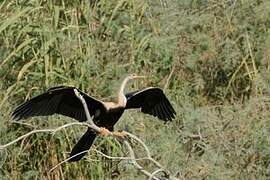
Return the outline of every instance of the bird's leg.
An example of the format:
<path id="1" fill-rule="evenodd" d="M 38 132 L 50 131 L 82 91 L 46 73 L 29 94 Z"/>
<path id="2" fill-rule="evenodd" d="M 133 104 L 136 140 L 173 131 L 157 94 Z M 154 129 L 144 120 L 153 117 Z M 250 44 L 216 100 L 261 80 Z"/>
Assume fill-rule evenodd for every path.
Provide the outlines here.
<path id="1" fill-rule="evenodd" d="M 125 131 L 123 131 L 119 132 L 121 131 L 114 131 L 111 133 L 115 136 L 123 138 L 128 135 L 127 134 Z"/>
<path id="2" fill-rule="evenodd" d="M 123 138 L 127 136 L 127 133 L 124 131 L 115 131 L 111 132 L 107 129 L 103 127 L 101 127 L 100 130 L 100 135 L 105 136 L 113 135 L 114 136 L 118 137 Z"/>
<path id="3" fill-rule="evenodd" d="M 109 136 L 110 132 L 109 130 L 103 127 L 101 127 L 100 130 L 100 135 L 105 136 Z"/>

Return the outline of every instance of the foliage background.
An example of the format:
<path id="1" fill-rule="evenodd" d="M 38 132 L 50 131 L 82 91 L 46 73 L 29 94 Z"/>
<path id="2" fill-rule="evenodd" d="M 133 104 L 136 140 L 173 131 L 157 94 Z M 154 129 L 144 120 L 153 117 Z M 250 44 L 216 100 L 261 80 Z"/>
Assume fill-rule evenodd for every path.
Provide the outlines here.
<path id="1" fill-rule="evenodd" d="M 126 112 L 117 125 L 117 129 L 126 129 L 142 138 L 150 148 L 155 158 L 176 176 L 183 176 L 188 179 L 270 179 L 270 145 L 269 98 L 270 78 L 269 74 L 270 56 L 270 4 L 268 0 L 232 0 L 228 1 L 204 0 L 181 1 L 177 0 L 148 0 L 131 1 L 127 0 L 109 1 L 102 0 L 76 1 L 51 0 L 47 1 L 1 0 L 0 6 L 0 143 L 3 144 L 35 128 L 55 127 L 73 120 L 59 116 L 33 118 L 26 121 L 33 126 L 12 123 L 10 115 L 15 106 L 27 99 L 35 96 L 56 85 L 73 85 L 98 98 L 113 96 L 122 78 L 131 73 L 146 75 L 149 79 L 132 83 L 129 89 L 138 89 L 149 86 L 157 86 L 165 89 L 167 95 L 178 113 L 175 121 L 165 124 L 150 116 L 134 111 Z M 59 162 L 67 158 L 74 144 L 85 131 L 78 127 L 73 127 L 52 136 L 48 134 L 36 134 L 0 153 L 0 179 L 7 179 L 84 179 L 140 179 L 144 177 L 124 161 L 109 161 L 91 151 L 87 157 L 78 163 L 66 164 L 49 174 L 49 169 Z M 111 138 L 97 138 L 94 148 L 115 156 L 123 154 L 118 144 Z M 148 162 L 142 162 L 146 169 L 152 168 Z M 142 153 L 138 147 L 138 154 Z"/>

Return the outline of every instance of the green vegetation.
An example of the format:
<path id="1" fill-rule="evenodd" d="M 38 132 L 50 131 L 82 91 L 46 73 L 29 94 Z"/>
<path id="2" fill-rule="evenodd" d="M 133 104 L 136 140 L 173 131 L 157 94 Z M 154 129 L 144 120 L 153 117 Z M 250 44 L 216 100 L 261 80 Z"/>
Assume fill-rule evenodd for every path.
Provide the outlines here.
<path id="1" fill-rule="evenodd" d="M 27 120 L 33 127 L 13 123 L 10 115 L 15 106 L 27 99 L 36 95 L 55 85 L 73 85 L 98 98 L 113 96 L 122 78 L 131 73 L 146 75 L 149 79 L 142 81 L 137 81 L 130 86 L 129 90 L 152 86 L 166 87 L 166 93 L 178 113 L 176 120 L 166 124 L 150 116 L 134 111 L 126 112 L 115 129 L 126 129 L 142 138 L 150 148 L 154 158 L 167 168 L 176 176 L 180 174 L 188 179 L 270 179 L 270 173 L 270 102 L 270 4 L 268 0 L 214 1 L 199 0 L 135 1 L 126 0 L 112 1 L 98 0 L 78 1 L 51 0 L 47 1 L 1 0 L 0 5 L 0 143 L 4 144 L 36 128 L 48 128 L 62 125 L 73 120 L 62 116 L 42 117 Z M 65 179 L 141 179 L 145 177 L 123 161 L 110 161 L 90 150 L 88 157 L 78 163 L 66 164 L 49 174 L 49 169 L 69 156 L 72 147 L 85 130 L 80 127 L 71 127 L 54 135 L 46 134 L 36 134 L 0 152 L 0 179 L 38 179 L 42 178 Z M 123 155 L 120 146 L 111 138 L 98 138 L 94 147 L 112 156 Z M 151 165 L 146 160 L 143 164 L 146 169 L 152 169 Z M 137 153 L 141 153 L 138 145 Z M 160 2 L 167 2 L 163 6 Z"/>

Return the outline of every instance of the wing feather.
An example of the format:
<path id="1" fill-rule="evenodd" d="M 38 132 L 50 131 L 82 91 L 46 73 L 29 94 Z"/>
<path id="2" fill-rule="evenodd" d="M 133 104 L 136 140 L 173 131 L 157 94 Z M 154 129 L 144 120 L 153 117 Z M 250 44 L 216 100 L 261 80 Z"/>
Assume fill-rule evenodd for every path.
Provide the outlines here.
<path id="1" fill-rule="evenodd" d="M 157 108 L 153 108 L 154 113 L 152 114 L 149 113 L 149 114 L 155 116 L 153 117 L 158 117 L 159 119 Z"/>
<path id="2" fill-rule="evenodd" d="M 150 87 L 151 88 L 147 88 L 140 91 L 131 92 L 127 94 L 126 95 L 127 100 L 126 109 L 136 108 L 140 108 L 143 113 L 149 114 L 159 118 L 160 119 L 166 121 L 171 120 L 175 118 L 176 113 L 171 104 L 165 95 L 162 89 L 158 88 Z"/>
<path id="3" fill-rule="evenodd" d="M 161 104 L 160 102 L 161 110 L 162 108 L 164 115 L 165 113 L 165 118 L 169 120 L 170 120 L 170 115 L 167 110 L 164 104 L 164 102 L 162 102 Z"/>
<path id="4" fill-rule="evenodd" d="M 166 120 L 166 116 L 161 106 L 161 103 L 158 104 L 158 109 L 160 113 L 161 117 L 161 119 L 162 119 Z"/>
<path id="5" fill-rule="evenodd" d="M 86 116 L 84 112 L 83 106 L 80 100 L 75 96 L 74 91 L 75 87 L 61 86 L 57 86 L 59 87 L 54 87 L 50 89 L 46 92 L 27 101 L 17 107 L 12 114 L 13 118 L 17 120 L 24 119 L 35 116 L 43 116 L 55 114 L 59 114 L 71 117 L 79 121 L 86 121 Z M 90 114 L 92 117 L 97 109 L 103 110 L 104 106 L 102 102 L 91 97 L 77 89 L 81 94 L 84 98 L 89 108 Z"/>

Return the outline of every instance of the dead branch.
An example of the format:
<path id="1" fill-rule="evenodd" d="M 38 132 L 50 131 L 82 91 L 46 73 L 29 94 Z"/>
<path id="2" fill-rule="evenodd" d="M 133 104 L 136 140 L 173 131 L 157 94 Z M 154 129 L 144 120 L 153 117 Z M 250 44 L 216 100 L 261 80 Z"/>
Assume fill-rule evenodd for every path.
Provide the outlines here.
<path id="1" fill-rule="evenodd" d="M 113 137 L 121 139 L 127 150 L 128 151 L 129 157 L 113 157 L 105 154 L 97 150 L 94 150 L 100 155 L 109 159 L 116 160 L 122 160 L 129 161 L 135 168 L 146 176 L 150 179 L 159 180 L 159 179 L 156 175 L 159 173 L 163 173 L 165 178 L 168 179 L 177 180 L 179 179 L 173 176 L 172 176 L 170 172 L 164 168 L 161 164 L 153 159 L 150 152 L 148 148 L 142 140 L 133 134 L 123 131 L 126 136 L 124 137 L 119 135 L 119 132 L 112 132 L 108 131 L 108 136 L 113 136 Z M 91 117 L 86 103 L 84 99 L 76 89 L 73 90 L 75 94 L 82 103 L 86 114 L 87 120 L 87 122 L 77 122 L 69 123 L 59 127 L 55 128 L 47 129 L 43 129 L 33 130 L 28 133 L 23 135 L 8 143 L 3 145 L 0 145 L 0 151 L 27 137 L 33 134 L 42 132 L 45 133 L 50 133 L 54 135 L 57 132 L 64 129 L 65 128 L 70 127 L 76 125 L 85 126 L 94 130 L 97 134 L 101 134 L 102 130 L 103 129 L 97 126 L 96 126 Z M 128 140 L 129 138 L 134 140 L 138 142 L 144 149 L 146 153 L 146 157 L 138 158 L 136 158 L 135 153 L 131 145 Z M 140 160 L 148 160 L 153 163 L 155 164 L 155 165 L 158 169 L 153 172 L 152 173 L 144 169 L 137 161 L 139 161 Z M 90 150 L 88 150 L 79 153 L 59 163 L 48 171 L 51 172 L 61 165 L 66 162 L 70 159 L 82 153 L 88 152 Z"/>
<path id="2" fill-rule="evenodd" d="M 33 134 L 40 133 L 52 133 L 52 134 L 56 133 L 56 132 L 68 127 L 76 125 L 81 125 L 90 127 L 89 126 L 87 123 L 74 122 L 72 123 L 66 124 L 62 126 L 55 128 L 47 129 L 43 129 L 33 130 L 28 133 L 23 135 L 8 143 L 3 145 L 0 145 L 0 150 L 7 148 L 7 147 L 12 145 L 17 142 Z"/>
<path id="3" fill-rule="evenodd" d="M 153 179 L 158 180 L 160 179 L 155 176 L 158 172 L 162 172 L 164 173 L 166 178 L 169 179 L 177 179 L 176 177 L 170 176 L 170 175 L 159 163 L 152 158 L 150 152 L 148 148 L 143 141 L 136 136 L 130 133 L 126 132 L 124 132 L 126 135 L 135 140 L 139 142 L 144 148 L 147 154 L 147 158 L 155 164 L 159 169 L 151 173 L 146 170 L 141 166 L 137 163 L 134 151 L 130 144 L 127 140 L 127 138 L 125 138 L 123 142 L 127 148 L 128 151 L 130 155 L 130 160 L 134 167 L 145 175 L 149 177 L 149 179 Z M 89 110 L 86 103 L 84 99 L 76 89 L 74 89 L 74 91 L 75 95 L 79 98 L 82 103 L 86 114 L 87 120 L 90 124 L 92 126 L 95 128 L 94 130 L 98 131 L 100 134 L 101 130 L 101 129 L 95 125 L 90 115 Z M 115 137 L 119 137 L 118 134 L 118 133 L 111 132 L 108 134 Z"/>

